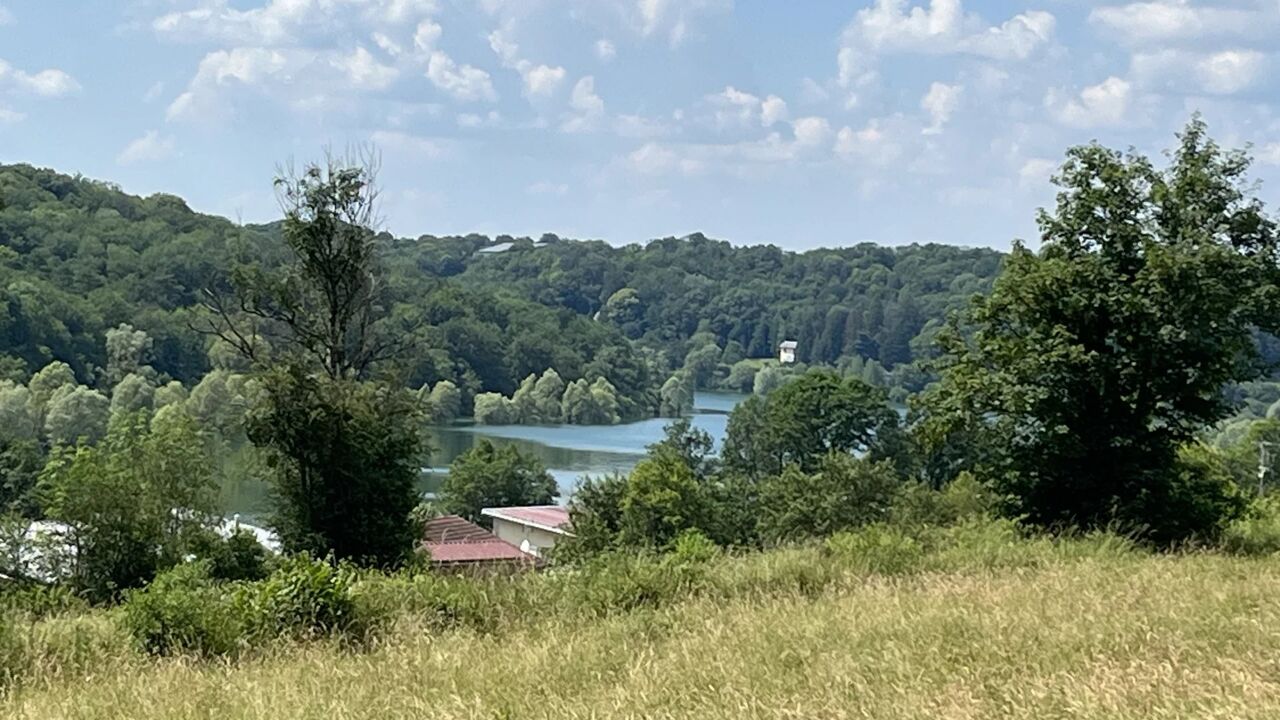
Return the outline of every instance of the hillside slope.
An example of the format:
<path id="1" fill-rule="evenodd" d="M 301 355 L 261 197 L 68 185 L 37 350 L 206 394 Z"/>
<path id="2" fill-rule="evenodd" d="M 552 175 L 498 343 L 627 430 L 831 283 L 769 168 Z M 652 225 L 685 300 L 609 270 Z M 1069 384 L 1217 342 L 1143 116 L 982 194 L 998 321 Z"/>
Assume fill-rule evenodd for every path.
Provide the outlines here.
<path id="1" fill-rule="evenodd" d="M 297 647 L 233 665 L 125 656 L 94 668 L 88 678 L 40 683 L 0 702 L 0 716 L 37 720 L 57 718 L 219 719 L 374 718 L 857 718 L 1273 718 L 1280 714 L 1280 559 L 1245 560 L 1211 555 L 1155 556 L 1137 552 L 1091 551 L 1082 545 L 1046 553 L 1045 546 L 973 549 L 950 570 L 898 577 L 856 576 L 816 586 L 799 581 L 820 570 L 812 556 L 785 552 L 730 563 L 736 584 L 760 588 L 791 578 L 791 590 L 699 599 L 587 621 L 564 614 L 544 622 L 521 622 L 487 633 L 458 630 L 437 634 L 407 617 L 372 650 L 359 652 L 323 644 Z M 66 625 L 55 637 L 71 639 Z"/>

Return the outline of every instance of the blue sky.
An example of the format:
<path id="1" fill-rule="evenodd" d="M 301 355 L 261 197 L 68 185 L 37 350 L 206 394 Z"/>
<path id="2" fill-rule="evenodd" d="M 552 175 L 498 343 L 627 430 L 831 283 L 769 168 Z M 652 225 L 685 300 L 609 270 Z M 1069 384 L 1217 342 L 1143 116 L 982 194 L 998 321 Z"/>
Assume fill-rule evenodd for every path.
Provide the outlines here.
<path id="1" fill-rule="evenodd" d="M 290 0 L 0 0 L 0 162 L 22 161 L 116 182 L 132 193 L 179 193 L 197 209 L 254 222 L 278 215 L 270 180 L 280 161 L 316 159 L 323 147 L 372 142 L 382 151 L 383 212 L 388 229 L 402 235 L 478 232 L 601 238 L 618 244 L 698 231 L 740 244 L 770 242 L 793 249 L 871 241 L 889 244 L 930 241 L 1007 248 L 1015 237 L 1035 240 L 1034 210 L 1053 199 L 1047 178 L 1067 146 L 1091 140 L 1158 154 L 1193 111 L 1200 109 L 1225 145 L 1253 144 L 1264 199 L 1280 202 L 1280 0 L 1193 1 L 1051 0 L 1027 3 L 966 0 Z"/>

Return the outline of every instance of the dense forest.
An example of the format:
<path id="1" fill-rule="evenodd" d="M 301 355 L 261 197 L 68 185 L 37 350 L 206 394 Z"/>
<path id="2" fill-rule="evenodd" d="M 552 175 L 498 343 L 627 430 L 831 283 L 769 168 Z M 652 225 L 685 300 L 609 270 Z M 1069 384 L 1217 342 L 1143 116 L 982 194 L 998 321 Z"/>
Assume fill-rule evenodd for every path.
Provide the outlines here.
<path id="1" fill-rule="evenodd" d="M 757 364 L 730 378 L 734 363 L 773 356 L 781 339 L 797 340 L 800 363 L 869 369 L 868 378 L 899 367 L 899 374 L 880 382 L 900 386 L 909 361 L 928 355 L 932 337 L 949 313 L 989 287 L 1002 261 L 999 252 L 936 245 L 889 248 L 868 245 L 794 253 L 771 246 L 737 247 L 697 235 L 617 248 L 602 242 L 477 236 L 409 239 L 378 235 L 391 296 L 390 323 L 415 340 L 412 359 L 394 369 L 410 387 L 438 388 L 456 408 L 436 415 L 471 414 L 477 396 L 487 394 L 490 409 L 503 397 L 518 403 L 518 388 L 551 370 L 570 394 L 560 415 L 596 420 L 650 416 L 665 410 L 661 388 L 671 382 L 669 397 L 681 394 L 688 382 L 750 390 Z M 162 194 L 140 199 L 102 182 L 16 164 L 0 167 L 0 374 L 20 384 L 52 361 L 67 362 L 80 382 L 91 387 L 107 382 L 106 332 L 125 323 L 150 338 L 149 363 L 162 380 L 193 386 L 217 364 L 196 319 L 207 288 L 226 285 L 235 266 L 248 262 L 271 268 L 281 224 L 239 226 L 225 219 L 193 212 L 180 198 Z M 671 377 L 682 369 L 692 369 L 690 379 Z M 604 397 L 576 410 L 581 398 Z M 492 417 L 522 418 L 502 410 Z M 524 417 L 547 421 L 546 412 Z M 667 398 L 677 412 L 680 398 Z"/>

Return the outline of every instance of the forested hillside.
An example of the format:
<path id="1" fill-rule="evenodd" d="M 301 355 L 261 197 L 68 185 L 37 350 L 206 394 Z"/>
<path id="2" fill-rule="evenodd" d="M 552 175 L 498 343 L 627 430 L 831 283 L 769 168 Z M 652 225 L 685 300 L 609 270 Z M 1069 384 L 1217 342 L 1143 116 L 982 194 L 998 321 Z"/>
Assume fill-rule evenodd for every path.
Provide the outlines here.
<path id="1" fill-rule="evenodd" d="M 413 388 L 449 381 L 458 387 L 464 412 L 482 392 L 512 396 L 523 380 L 552 368 L 565 383 L 604 378 L 616 389 L 623 417 L 653 414 L 661 408 L 657 390 L 672 372 L 698 363 L 690 356 L 700 350 L 723 382 L 735 361 L 773 356 L 781 339 L 799 341 L 798 360 L 812 365 L 872 361 L 891 369 L 928 354 L 932 335 L 950 310 L 961 308 L 972 294 L 987 291 L 1002 259 L 996 251 L 935 245 L 888 248 L 868 244 L 793 254 L 773 246 L 736 247 L 698 235 L 618 248 L 599 241 L 571 241 L 548 235 L 538 241 L 480 236 L 405 239 L 380 235 L 392 298 L 391 321 L 415 341 L 412 363 L 396 369 Z M 19 383 L 54 359 L 68 362 L 82 384 L 98 385 L 107 370 L 105 331 L 126 323 L 151 338 L 150 364 L 162 377 L 193 385 L 210 370 L 209 340 L 195 329 L 204 287 L 225 285 L 235 262 L 274 263 L 263 251 L 278 234 L 280 225 L 239 226 L 223 218 L 195 213 L 179 198 L 161 193 L 144 199 L 126 194 L 110 184 L 20 165 L 0 169 L 0 371 Z M 700 386 L 713 379 L 710 371 L 692 373 Z"/>
<path id="2" fill-rule="evenodd" d="M 858 356 L 890 368 L 928 354 L 930 339 L 949 311 L 961 308 L 973 294 L 987 291 L 1000 266 L 1002 255 L 994 250 L 935 245 L 914 245 L 892 248 L 868 244 L 795 253 L 772 246 L 737 247 L 696 234 L 683 239 L 671 238 L 617 248 L 600 241 L 578 242 L 547 235 L 537 241 L 499 237 L 493 243 L 481 236 L 437 238 L 426 236 L 406 249 L 422 271 L 479 288 L 511 292 L 545 305 L 568 308 L 614 325 L 632 339 L 669 352 L 677 363 L 690 348 L 687 341 L 700 332 L 711 332 L 717 345 L 743 358 L 775 355 L 777 344 L 784 339 L 798 340 L 798 360 L 812 364 L 836 364 L 843 358 Z"/>
<path id="3" fill-rule="evenodd" d="M 279 226 L 238 226 L 225 219 L 193 212 L 177 197 L 160 194 L 145 198 L 127 195 L 112 185 L 22 165 L 0 167 L 0 348 L 0 376 L 21 382 L 53 360 L 68 362 L 80 382 L 94 386 L 106 382 L 106 331 L 126 322 L 152 339 L 149 363 L 160 375 L 194 385 L 210 370 L 209 339 L 194 328 L 203 288 L 225 284 L 234 259 L 271 265 L 275 260 L 259 252 Z M 384 235 L 393 305 L 390 314 L 396 324 L 417 337 L 411 365 L 397 369 L 413 387 L 450 380 L 461 389 L 466 400 L 484 390 L 511 394 L 524 377 L 553 368 L 568 381 L 607 375 L 623 397 L 645 406 L 652 383 L 647 368 L 620 331 L 576 313 L 445 281 L 396 259 L 407 242 Z"/>

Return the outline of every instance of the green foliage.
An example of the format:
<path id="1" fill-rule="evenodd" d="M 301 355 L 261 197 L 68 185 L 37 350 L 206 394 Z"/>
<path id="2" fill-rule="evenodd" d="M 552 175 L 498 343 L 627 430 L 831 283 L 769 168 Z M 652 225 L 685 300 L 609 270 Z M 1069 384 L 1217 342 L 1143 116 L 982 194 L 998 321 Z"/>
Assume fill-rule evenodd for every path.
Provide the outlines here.
<path id="1" fill-rule="evenodd" d="M 358 615 L 353 590 L 356 579 L 354 572 L 345 566 L 336 566 L 331 562 L 312 559 L 304 553 L 288 557 L 266 580 L 241 587 L 235 598 L 239 611 L 246 620 L 251 635 L 264 638 L 285 638 L 304 640 L 324 636 L 345 634 L 359 638 L 368 628 L 369 618 L 362 618 Z"/>
<path id="2" fill-rule="evenodd" d="M 625 546 L 667 548 L 684 531 L 692 529 L 706 529 L 712 526 L 711 506 L 705 487 L 688 463 L 675 451 L 666 447 L 658 447 L 632 470 L 620 502 L 619 541 Z"/>
<path id="3" fill-rule="evenodd" d="M 243 619 L 222 589 L 212 583 L 208 563 L 187 563 L 173 568 L 157 576 L 146 588 L 129 592 L 124 603 L 124 623 L 130 635 L 144 652 L 159 655 L 193 654 L 209 657 L 235 654 L 241 647 L 244 632 Z"/>
<path id="4" fill-rule="evenodd" d="M 48 405 L 44 428 L 49 441 L 56 445 L 71 445 L 82 440 L 91 444 L 96 442 L 105 434 L 110 414 L 110 400 L 99 392 L 83 386 L 71 388 L 62 388 L 53 395 Z"/>
<path id="5" fill-rule="evenodd" d="M 443 512 L 460 515 L 474 522 L 489 524 L 481 515 L 481 510 L 488 507 L 539 505 L 552 503 L 558 494 L 555 481 L 535 456 L 523 453 L 514 445 L 496 446 L 485 438 L 453 461 L 443 482 L 439 494 L 439 507 Z"/>
<path id="6" fill-rule="evenodd" d="M 1196 118 L 1185 129 L 1166 169 L 1157 169 L 1145 158 L 1092 145 L 1073 148 L 1056 180 L 1061 189 L 1055 210 L 1041 214 L 1042 248 L 1037 254 L 1016 246 L 990 296 L 976 301 L 964 324 L 941 335 L 943 381 L 924 399 L 919 435 L 930 455 L 927 466 L 933 476 L 946 479 L 961 469 L 974 469 L 1016 499 L 1016 510 L 1038 525 L 1094 528 L 1120 524 L 1161 543 L 1215 531 L 1234 508 L 1217 475 L 1200 463 L 1180 460 L 1179 449 L 1229 412 L 1222 387 L 1254 375 L 1252 328 L 1274 326 L 1276 231 L 1250 190 L 1246 155 L 1222 150 L 1206 136 L 1205 125 Z"/>
<path id="7" fill-rule="evenodd" d="M 730 416 L 722 454 L 726 467 L 732 472 L 755 478 L 778 475 L 790 463 L 805 471 L 815 469 L 829 453 L 866 453 L 874 459 L 895 458 L 901 452 L 897 413 L 888 405 L 885 393 L 854 378 L 841 378 L 835 371 L 815 370 L 801 376 L 768 396 L 750 398 L 739 405 Z"/>
<path id="8" fill-rule="evenodd" d="M 659 392 L 660 396 L 659 415 L 665 417 L 679 417 L 692 411 L 695 391 L 693 375 L 684 369 L 673 374 L 662 386 Z"/>
<path id="9" fill-rule="evenodd" d="M 474 414 L 476 422 L 483 425 L 505 425 L 518 423 L 519 417 L 512 400 L 498 393 L 482 393 L 475 398 L 474 409 Z"/>
<path id="10" fill-rule="evenodd" d="M 398 564 L 409 557 L 417 538 L 408 516 L 418 502 L 415 486 L 424 458 L 420 406 L 410 391 L 374 384 L 309 375 L 296 367 L 266 373 L 261 380 L 264 398 L 248 419 L 248 434 L 253 443 L 267 452 L 274 498 L 271 523 L 287 552 L 333 553 L 339 559 L 382 566 Z"/>
<path id="11" fill-rule="evenodd" d="M 268 574 L 268 559 L 266 550 L 253 533 L 243 529 L 236 529 L 224 538 L 213 534 L 205 541 L 197 545 L 194 554 L 207 562 L 208 574 L 213 580 L 228 581 L 252 581 L 264 579 Z"/>
<path id="12" fill-rule="evenodd" d="M 1280 552 L 1280 496 L 1270 494 L 1254 500 L 1240 517 L 1231 522 L 1223 532 L 1221 540 L 1222 547 L 1229 552 L 1250 555 L 1267 555 Z"/>
<path id="13" fill-rule="evenodd" d="M 211 459 L 192 419 L 179 409 L 170 406 L 150 420 L 143 414 L 117 416 L 105 438 L 97 446 L 82 445 L 54 450 L 39 479 L 40 492 L 47 515 L 70 526 L 74 553 L 73 582 L 87 597 L 100 600 L 116 597 L 124 590 L 144 584 L 160 570 L 174 565 L 188 552 L 194 534 L 209 525 L 215 494 Z"/>
<path id="14" fill-rule="evenodd" d="M 823 545 L 824 549 L 856 572 L 867 574 L 898 574 L 918 569 L 924 560 L 925 548 L 918 539 L 891 525 L 876 523 L 854 530 L 841 531 L 827 538 Z"/>
<path id="15" fill-rule="evenodd" d="M 460 415 L 462 398 L 461 392 L 454 383 L 448 380 L 442 380 L 432 387 L 426 398 L 428 416 L 433 423 L 443 425 L 449 424 Z"/>
<path id="16" fill-rule="evenodd" d="M 839 532 L 887 519 L 900 482 L 891 463 L 871 461 L 834 453 L 824 457 L 813 471 L 807 471 L 795 465 L 789 465 L 779 474 L 763 480 L 760 485 L 760 535 L 765 541 L 774 543 L 829 536 Z"/>

